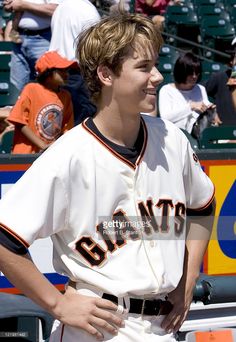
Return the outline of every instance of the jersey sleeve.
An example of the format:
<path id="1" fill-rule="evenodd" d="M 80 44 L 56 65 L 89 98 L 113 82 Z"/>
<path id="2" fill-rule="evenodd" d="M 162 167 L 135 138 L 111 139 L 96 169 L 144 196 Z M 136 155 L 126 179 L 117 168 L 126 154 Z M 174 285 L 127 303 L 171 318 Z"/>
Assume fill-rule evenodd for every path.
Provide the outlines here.
<path id="1" fill-rule="evenodd" d="M 187 209 L 202 210 L 209 206 L 213 200 L 215 191 L 213 183 L 203 170 L 201 166 L 198 158 L 194 151 L 193 151 L 189 142 L 187 142 L 183 173 L 184 184 L 185 188 Z"/>
<path id="2" fill-rule="evenodd" d="M 65 189 L 62 180 L 58 174 L 50 164 L 48 158 L 42 158 L 43 156 L 38 158 L 19 180 L 9 189 L 0 202 L 0 226 L 15 238 L 23 245 L 27 248 L 31 245 L 34 240 L 50 236 L 65 228 L 67 220 L 67 213 L 68 203 Z"/>

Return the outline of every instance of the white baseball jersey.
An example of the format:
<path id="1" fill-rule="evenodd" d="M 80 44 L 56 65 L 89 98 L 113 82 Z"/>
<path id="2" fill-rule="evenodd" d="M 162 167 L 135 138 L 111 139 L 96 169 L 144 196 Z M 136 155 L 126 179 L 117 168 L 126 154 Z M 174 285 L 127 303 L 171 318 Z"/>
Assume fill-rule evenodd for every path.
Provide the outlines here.
<path id="1" fill-rule="evenodd" d="M 60 138 L 45 152 L 39 157 L 22 177 L 8 192 L 0 202 L 0 222 L 27 247 L 36 239 L 51 236 L 54 246 L 54 266 L 56 271 L 69 277 L 76 282 L 91 284 L 105 292 L 120 296 L 128 295 L 142 296 L 168 293 L 176 287 L 182 274 L 185 243 L 185 224 L 183 219 L 186 213 L 186 208 L 198 209 L 203 208 L 211 202 L 214 194 L 214 186 L 202 169 L 184 134 L 170 122 L 148 116 L 143 116 L 142 123 L 144 130 L 144 141 L 141 153 L 134 165 L 116 152 L 87 127 L 85 122 L 71 130 Z"/>

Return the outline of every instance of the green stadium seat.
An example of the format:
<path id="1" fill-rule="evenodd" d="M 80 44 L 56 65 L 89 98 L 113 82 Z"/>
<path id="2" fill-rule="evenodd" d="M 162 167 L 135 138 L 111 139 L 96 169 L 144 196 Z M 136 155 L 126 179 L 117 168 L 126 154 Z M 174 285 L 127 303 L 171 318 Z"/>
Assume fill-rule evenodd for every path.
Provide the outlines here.
<path id="1" fill-rule="evenodd" d="M 0 17 L 1 17 L 7 21 L 11 19 L 12 19 L 12 12 L 5 11 L 3 7 L 0 7 Z"/>
<path id="2" fill-rule="evenodd" d="M 159 60 L 156 66 L 158 70 L 162 75 L 164 79 L 162 85 L 168 83 L 173 82 L 173 69 L 175 61 L 174 57 L 172 56 L 160 56 Z"/>
<path id="3" fill-rule="evenodd" d="M 161 73 L 163 77 L 163 81 L 160 86 L 160 87 L 164 85 L 165 84 L 172 83 L 174 81 L 173 76 L 173 74 L 171 73 L 165 72 L 161 72 Z M 158 93 L 160 89 L 161 88 L 158 88 Z"/>
<path id="4" fill-rule="evenodd" d="M 11 54 L 11 52 L 13 49 L 13 43 L 10 41 L 0 41 L 0 54 Z"/>
<path id="5" fill-rule="evenodd" d="M 171 73 L 173 72 L 173 68 L 175 64 L 177 57 L 178 59 L 178 54 L 170 54 L 164 55 L 160 54 L 158 59 L 157 66 L 158 70 L 162 72 L 166 72 Z"/>
<path id="6" fill-rule="evenodd" d="M 226 65 L 222 63 L 218 63 L 214 61 L 210 60 L 203 60 L 201 63 L 202 68 L 202 72 L 206 73 L 210 73 L 222 71 L 227 69 L 227 67 Z"/>
<path id="7" fill-rule="evenodd" d="M 5 71 L 10 70 L 10 64 L 11 58 L 11 54 L 5 53 L 7 54 L 1 54 L 0 52 L 0 71 Z"/>
<path id="8" fill-rule="evenodd" d="M 180 24 L 185 25 L 197 25 L 197 17 L 196 13 L 191 7 L 185 6 L 175 5 L 171 5 L 173 6 L 168 6 L 166 11 L 165 14 L 166 25 L 169 26 L 173 24 L 180 25 Z"/>
<path id="9" fill-rule="evenodd" d="M 194 2 L 195 6 L 199 7 L 206 6 L 217 6 L 215 5 L 222 7 L 220 8 L 224 8 L 225 4 L 224 6 L 224 1 L 222 0 L 194 0 Z"/>
<path id="10" fill-rule="evenodd" d="M 201 60 L 202 72 L 201 82 L 207 80 L 210 76 L 213 73 L 226 70 L 227 69 L 227 65 L 222 63 L 220 63 L 210 60 L 203 60 L 202 62 Z"/>
<path id="11" fill-rule="evenodd" d="M 230 9 L 229 9 L 231 21 L 235 28 L 236 28 L 236 4 Z"/>
<path id="12" fill-rule="evenodd" d="M 161 58 L 161 59 L 166 57 L 170 58 L 174 61 L 178 58 L 179 54 L 179 52 L 174 46 L 166 44 L 163 44 L 159 52 L 159 58 Z"/>
<path id="13" fill-rule="evenodd" d="M 6 50 L 4 51 L 2 51 L 0 50 L 0 83 L 5 82 L 9 82 L 10 78 L 10 66 L 11 56 L 11 52 Z M 3 48 L 8 49 L 12 48 L 10 44 L 7 44 L 12 42 L 0 42 L 0 47 L 1 49 L 1 43 L 7 43 L 2 45 L 4 45 Z M 1 92 L 2 87 L 0 85 L 0 94 Z"/>
<path id="14" fill-rule="evenodd" d="M 231 19 L 230 16 L 229 12 L 216 5 L 217 6 L 199 6 L 197 12 L 198 18 L 199 20 L 206 19 L 207 19 L 213 16 L 218 18 L 220 19 L 224 19 L 230 22 Z"/>
<path id="15" fill-rule="evenodd" d="M 9 83 L 10 75 L 10 70 L 1 71 L 0 69 L 0 93 L 2 92 L 2 88 L 6 87 L 5 86 L 4 84 L 2 87 L 2 83 L 6 83 L 5 82 Z"/>
<path id="16" fill-rule="evenodd" d="M 190 7 L 190 8 L 194 9 L 194 2 L 191 0 L 182 0 L 181 3 L 181 5 Z"/>
<path id="17" fill-rule="evenodd" d="M 219 51 L 226 51 L 230 48 L 232 40 L 235 36 L 235 29 L 233 25 L 228 21 L 224 19 L 219 18 L 212 16 L 202 20 L 200 26 L 200 30 L 202 42 L 204 45 Z M 211 58 L 215 60 L 216 57 L 212 54 Z"/>
<path id="18" fill-rule="evenodd" d="M 225 6 L 228 10 L 236 5 L 236 0 L 226 0 L 224 1 L 225 5 Z"/>
<path id="19" fill-rule="evenodd" d="M 195 150 L 199 149 L 199 145 L 197 139 L 196 139 L 189 133 L 185 130 L 183 129 L 181 129 L 184 134 L 185 134 L 189 141 L 193 150 Z"/>
<path id="20" fill-rule="evenodd" d="M 194 9 L 190 7 L 183 5 L 184 6 L 176 5 L 168 6 L 165 15 L 165 25 L 164 29 L 168 34 L 172 34 L 185 39 L 192 41 L 196 41 L 199 34 L 199 25 L 197 15 Z M 177 40 L 174 40 L 173 44 L 180 47 L 184 47 L 184 44 Z"/>
<path id="21" fill-rule="evenodd" d="M 171 73 L 173 72 L 173 69 L 175 61 L 175 57 L 171 56 L 160 56 L 158 62 L 156 66 L 160 72 Z"/>
<path id="22" fill-rule="evenodd" d="M 0 17 L 0 29 L 4 29 L 6 25 L 6 21 L 1 15 Z"/>
<path id="23" fill-rule="evenodd" d="M 19 91 L 13 84 L 6 80 L 6 81 L 0 82 L 0 107 L 9 106 L 13 106 L 15 103 L 19 95 Z"/>
<path id="24" fill-rule="evenodd" d="M 0 94 L 7 94 L 9 91 L 9 83 L 8 81 L 2 82 L 2 78 L 0 84 Z M 1 72 L 0 75 L 1 77 Z"/>
<path id="25" fill-rule="evenodd" d="M 201 149 L 213 149 L 232 148 L 236 148 L 236 126 L 219 126 L 217 127 L 210 127 L 205 129 L 200 137 L 200 139 L 199 144 Z"/>

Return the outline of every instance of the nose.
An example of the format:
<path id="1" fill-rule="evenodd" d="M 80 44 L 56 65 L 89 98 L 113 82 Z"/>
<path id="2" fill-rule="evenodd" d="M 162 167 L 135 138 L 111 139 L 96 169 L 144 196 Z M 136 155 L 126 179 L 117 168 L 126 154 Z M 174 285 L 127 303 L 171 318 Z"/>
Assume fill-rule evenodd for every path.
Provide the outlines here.
<path id="1" fill-rule="evenodd" d="M 158 70 L 155 65 L 152 69 L 151 74 L 151 82 L 155 84 L 156 86 L 160 84 L 162 81 L 163 83 L 163 79 L 164 79 L 162 75 Z"/>
<path id="2" fill-rule="evenodd" d="M 192 76 L 194 79 L 197 79 L 199 75 L 198 74 L 194 72 Z"/>

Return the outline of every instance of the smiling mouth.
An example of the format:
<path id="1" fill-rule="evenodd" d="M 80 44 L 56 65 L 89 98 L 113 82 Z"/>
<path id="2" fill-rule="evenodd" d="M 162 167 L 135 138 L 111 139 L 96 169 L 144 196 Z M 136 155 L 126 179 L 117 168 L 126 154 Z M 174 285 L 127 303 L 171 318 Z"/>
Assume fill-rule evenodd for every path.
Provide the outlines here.
<path id="1" fill-rule="evenodd" d="M 156 97 L 156 89 L 147 89 L 143 91 L 145 92 L 143 93 L 150 95 L 155 95 Z"/>

